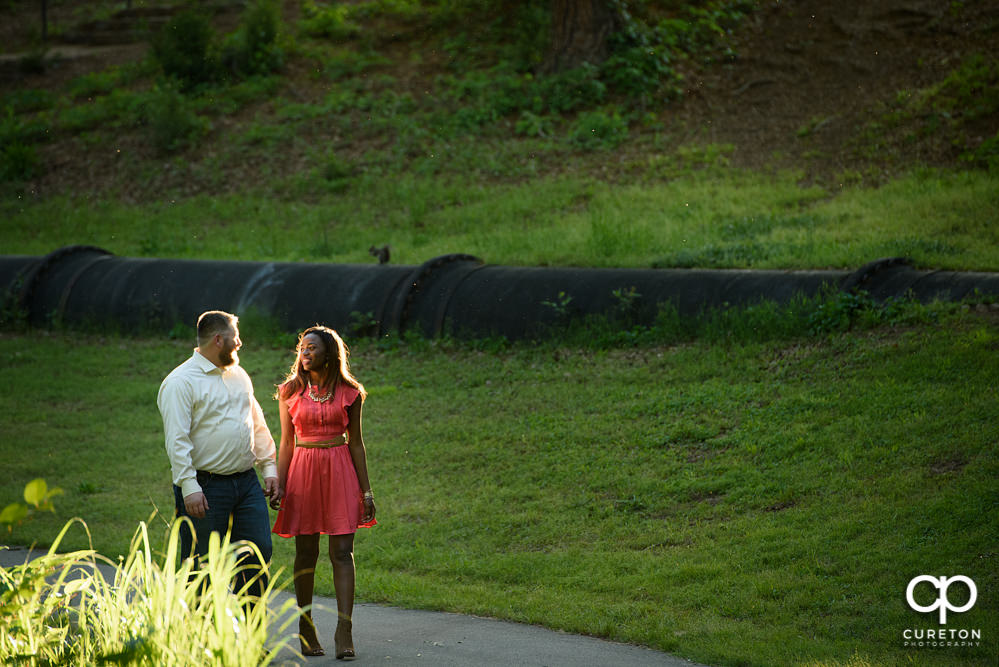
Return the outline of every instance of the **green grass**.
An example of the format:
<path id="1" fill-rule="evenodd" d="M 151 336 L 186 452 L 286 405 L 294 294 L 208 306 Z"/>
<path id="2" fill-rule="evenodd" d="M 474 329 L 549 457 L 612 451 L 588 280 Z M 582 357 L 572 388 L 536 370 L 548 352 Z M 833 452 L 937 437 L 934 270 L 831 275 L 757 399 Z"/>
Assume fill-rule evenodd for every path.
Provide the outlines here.
<path id="1" fill-rule="evenodd" d="M 487 615 L 653 646 L 712 665 L 871 664 L 982 665 L 997 651 L 996 557 L 999 412 L 995 383 L 999 332 L 994 314 L 956 309 L 936 323 L 755 343 L 706 343 L 605 350 L 523 345 L 489 353 L 449 342 L 415 342 L 394 346 L 354 340 L 354 369 L 370 391 L 364 426 L 381 525 L 357 536 L 359 594 L 365 600 Z M 172 497 L 155 395 L 160 378 L 190 353 L 190 343 L 34 332 L 0 337 L 7 416 L 0 428 L 2 503 L 13 502 L 23 483 L 40 475 L 67 492 L 55 499 L 58 512 L 14 528 L 16 541 L 49 541 L 69 516 L 84 517 L 102 554 L 127 553 L 129 535 L 154 507 L 168 514 Z M 914 576 L 927 573 L 968 575 L 979 585 L 979 602 L 958 624 L 984 629 L 981 648 L 908 652 L 900 644 L 907 627 L 935 627 L 904 604 L 905 585 Z M 275 403 L 267 398 L 290 364 L 289 348 L 273 348 L 249 326 L 242 355 L 272 427 L 278 425 Z M 278 539 L 275 563 L 291 563 L 292 545 Z M 322 593 L 333 593 L 328 567 L 317 583 Z"/>
<path id="2" fill-rule="evenodd" d="M 460 178 L 439 178 L 411 175 L 393 181 L 349 175 L 349 166 L 331 162 L 327 169 L 352 183 L 344 193 L 317 201 L 285 201 L 266 196 L 216 196 L 134 203 L 113 199 L 83 201 L 64 197 L 0 202 L 0 233 L 7 254 L 43 255 L 67 243 L 92 243 L 120 255 L 280 261 L 370 262 L 369 245 L 391 244 L 394 263 L 419 264 L 434 256 L 455 252 L 472 253 L 494 264 L 627 267 L 672 266 L 756 268 L 854 268 L 883 256 L 907 256 L 923 267 L 969 270 L 999 270 L 999 238 L 993 214 L 999 207 L 999 185 L 995 174 L 930 172 L 911 175 L 880 188 L 846 187 L 836 192 L 799 185 L 791 175 L 759 176 L 736 172 L 691 174 L 673 181 L 617 186 L 574 177 L 547 178 L 521 184 L 485 184 Z"/>

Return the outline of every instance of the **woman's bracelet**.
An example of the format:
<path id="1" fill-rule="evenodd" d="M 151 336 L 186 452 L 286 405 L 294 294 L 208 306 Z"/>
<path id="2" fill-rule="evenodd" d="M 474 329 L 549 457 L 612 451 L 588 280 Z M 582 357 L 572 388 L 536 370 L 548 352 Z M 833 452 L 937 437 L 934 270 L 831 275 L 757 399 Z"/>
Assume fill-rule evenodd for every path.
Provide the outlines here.
<path id="1" fill-rule="evenodd" d="M 363 497 L 365 500 L 369 499 L 373 500 L 374 496 L 373 492 L 370 490 L 363 492 Z"/>

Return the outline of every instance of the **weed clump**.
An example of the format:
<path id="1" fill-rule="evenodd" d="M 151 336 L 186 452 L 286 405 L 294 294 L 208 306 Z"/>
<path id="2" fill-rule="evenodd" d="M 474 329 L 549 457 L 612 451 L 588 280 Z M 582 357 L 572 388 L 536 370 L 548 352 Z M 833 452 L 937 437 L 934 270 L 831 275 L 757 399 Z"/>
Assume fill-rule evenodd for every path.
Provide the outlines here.
<path id="1" fill-rule="evenodd" d="M 584 150 L 612 149 L 618 146 L 628 138 L 628 123 L 618 112 L 593 111 L 582 114 L 573 125 L 569 133 L 569 140 L 572 145 Z"/>

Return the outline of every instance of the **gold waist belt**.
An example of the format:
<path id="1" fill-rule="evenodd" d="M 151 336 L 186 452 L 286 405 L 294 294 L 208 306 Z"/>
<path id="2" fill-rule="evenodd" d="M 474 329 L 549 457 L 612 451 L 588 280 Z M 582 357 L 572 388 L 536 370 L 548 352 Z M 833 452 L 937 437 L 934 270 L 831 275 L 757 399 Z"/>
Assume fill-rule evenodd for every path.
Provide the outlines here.
<path id="1" fill-rule="evenodd" d="M 347 434 L 345 433 L 331 440 L 312 442 L 303 442 L 296 439 L 296 447 L 315 448 L 329 448 L 343 445 L 347 443 Z"/>

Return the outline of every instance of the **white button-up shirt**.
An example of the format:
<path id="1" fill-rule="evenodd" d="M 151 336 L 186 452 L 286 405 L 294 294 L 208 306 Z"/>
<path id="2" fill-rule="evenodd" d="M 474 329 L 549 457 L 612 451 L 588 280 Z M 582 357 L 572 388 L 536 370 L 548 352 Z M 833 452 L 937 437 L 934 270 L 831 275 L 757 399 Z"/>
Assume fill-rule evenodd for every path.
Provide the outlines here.
<path id="1" fill-rule="evenodd" d="M 196 479 L 197 470 L 223 474 L 243 472 L 255 465 L 264 477 L 278 477 L 275 462 L 275 443 L 266 424 L 262 410 L 254 395 L 252 383 L 247 373 L 237 363 L 225 368 L 218 367 L 195 350 L 192 357 L 176 368 L 165 378 L 160 387 L 157 402 L 164 424 L 166 451 L 171 464 L 173 483 L 180 487 L 184 497 L 202 491 Z"/>

